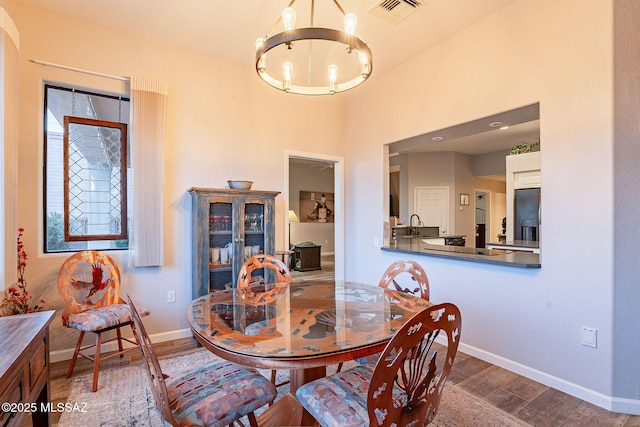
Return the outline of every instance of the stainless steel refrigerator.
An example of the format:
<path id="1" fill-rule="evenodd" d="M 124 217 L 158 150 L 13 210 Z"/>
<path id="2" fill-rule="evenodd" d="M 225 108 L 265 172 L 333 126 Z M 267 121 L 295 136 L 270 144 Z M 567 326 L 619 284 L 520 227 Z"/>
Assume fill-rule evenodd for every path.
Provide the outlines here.
<path id="1" fill-rule="evenodd" d="M 539 241 L 540 219 L 540 207 L 541 195 L 540 188 L 532 188 L 530 189 L 521 189 L 515 190 L 515 195 L 514 208 L 515 212 L 514 217 L 514 236 L 515 240 L 533 241 Z"/>

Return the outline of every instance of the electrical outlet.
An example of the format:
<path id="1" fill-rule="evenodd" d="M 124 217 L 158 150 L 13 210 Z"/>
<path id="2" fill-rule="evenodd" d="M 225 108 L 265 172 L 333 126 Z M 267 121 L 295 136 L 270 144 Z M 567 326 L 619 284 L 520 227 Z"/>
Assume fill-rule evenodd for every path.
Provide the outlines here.
<path id="1" fill-rule="evenodd" d="M 596 348 L 597 346 L 597 330 L 593 328 L 583 327 L 582 328 L 582 339 L 581 341 L 582 345 L 588 346 Z"/>
<path id="2" fill-rule="evenodd" d="M 170 303 L 175 303 L 176 301 L 176 291 L 174 290 L 170 290 L 172 291 L 168 291 L 167 296 L 167 302 Z"/>

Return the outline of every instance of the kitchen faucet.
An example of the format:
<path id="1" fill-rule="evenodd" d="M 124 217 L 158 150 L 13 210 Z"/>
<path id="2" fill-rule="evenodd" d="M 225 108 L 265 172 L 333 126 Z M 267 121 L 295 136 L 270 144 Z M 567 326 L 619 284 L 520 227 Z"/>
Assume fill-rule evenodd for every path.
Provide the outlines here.
<path id="1" fill-rule="evenodd" d="M 418 233 L 417 227 L 422 223 L 418 215 L 417 214 L 413 214 L 410 216 L 409 225 L 409 235 L 413 235 L 413 234 L 417 235 Z M 415 228 L 413 228 L 413 217 L 416 217 L 418 222 Z"/>

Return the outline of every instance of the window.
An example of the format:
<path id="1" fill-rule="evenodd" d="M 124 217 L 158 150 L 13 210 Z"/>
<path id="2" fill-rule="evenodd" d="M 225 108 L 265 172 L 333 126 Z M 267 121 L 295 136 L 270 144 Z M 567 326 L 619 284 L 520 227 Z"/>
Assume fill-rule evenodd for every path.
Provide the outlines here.
<path id="1" fill-rule="evenodd" d="M 130 191 L 130 170 L 128 158 L 127 133 L 129 117 L 129 100 L 114 96 L 49 85 L 45 85 L 44 144 L 45 161 L 44 182 L 44 233 L 44 252 L 62 252 L 88 249 L 101 250 L 128 248 L 128 203 Z"/>

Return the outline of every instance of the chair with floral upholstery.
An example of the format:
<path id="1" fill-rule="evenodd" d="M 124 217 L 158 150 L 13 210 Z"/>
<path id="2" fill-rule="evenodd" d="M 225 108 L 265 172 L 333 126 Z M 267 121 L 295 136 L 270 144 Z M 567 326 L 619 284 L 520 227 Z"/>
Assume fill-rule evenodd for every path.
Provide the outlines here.
<path id="1" fill-rule="evenodd" d="M 457 307 L 449 302 L 430 307 L 415 315 L 397 331 L 383 352 L 376 365 L 366 364 L 307 383 L 296 390 L 296 396 L 304 408 L 324 427 L 331 426 L 349 427 L 354 426 L 420 426 L 430 423 L 437 413 L 444 386 L 457 352 L 461 330 L 461 316 Z M 446 334 L 446 348 L 434 341 L 440 333 Z"/>
<path id="2" fill-rule="evenodd" d="M 261 292 L 256 292 L 255 285 L 271 283 L 282 283 L 291 281 L 291 275 L 289 270 L 285 264 L 275 256 L 266 254 L 260 254 L 248 258 L 242 265 L 238 278 L 237 287 L 247 302 L 258 303 L 266 303 L 270 298 L 272 292 L 268 291 Z M 263 270 L 266 277 L 252 275 L 256 270 Z M 272 274 L 275 274 L 275 279 L 269 280 Z"/>
<path id="3" fill-rule="evenodd" d="M 62 324 L 67 327 L 79 330 L 80 334 L 67 373 L 67 378 L 71 376 L 79 355 L 93 362 L 93 375 L 92 392 L 96 391 L 98 387 L 98 376 L 100 361 L 117 356 L 123 357 L 125 352 L 136 348 L 134 347 L 124 348 L 123 342 L 127 342 L 137 346 L 137 342 L 121 336 L 121 328 L 128 326 L 133 328 L 129 306 L 119 297 L 120 279 L 120 273 L 117 265 L 112 258 L 105 254 L 97 251 L 86 250 L 78 252 L 67 259 L 60 268 L 58 276 L 58 288 L 59 294 L 64 304 L 62 315 Z M 101 357 L 102 345 L 112 341 L 118 341 L 118 352 L 105 357 Z M 92 332 L 96 334 L 96 343 L 82 347 L 82 343 L 86 332 Z M 103 333 L 113 330 L 116 332 L 116 337 L 103 341 Z M 84 351 L 95 347 L 94 355 L 83 354 Z M 150 314 L 148 310 L 144 309 L 140 311 L 144 315 Z"/>
<path id="4" fill-rule="evenodd" d="M 289 270 L 285 264 L 275 256 L 267 254 L 260 254 L 248 258 L 243 264 L 240 271 L 237 283 L 238 291 L 247 304 L 259 305 L 268 304 L 278 294 L 282 292 L 282 288 L 273 288 L 269 290 L 259 291 L 255 288 L 260 288 L 259 284 L 291 282 L 291 275 Z M 276 370 L 272 370 L 271 375 L 271 381 L 278 387 L 287 383 L 290 381 L 284 381 L 280 383 L 276 384 Z M 266 277 L 255 277 L 252 272 L 263 269 Z M 259 324 L 252 325 L 254 330 L 265 325 Z M 270 271 L 272 271 L 271 275 L 275 275 L 275 280 L 269 280 Z"/>
<path id="5" fill-rule="evenodd" d="M 173 426 L 214 426 L 231 425 L 243 416 L 247 416 L 251 426 L 256 427 L 257 421 L 254 414 L 255 410 L 273 401 L 277 394 L 275 386 L 254 369 L 242 366 L 219 358 L 203 366 L 198 366 L 171 378 L 163 374 L 156 354 L 137 309 L 131 298 L 127 296 L 128 303 L 131 308 L 135 334 L 157 408 L 165 422 Z"/>
<path id="6" fill-rule="evenodd" d="M 389 266 L 383 274 L 379 283 L 379 287 L 392 289 L 401 292 L 417 295 L 426 300 L 429 300 L 430 292 L 428 277 L 424 269 L 416 261 L 404 259 L 394 262 Z M 375 363 L 379 357 L 379 353 L 357 359 L 358 363 Z M 343 364 L 339 363 L 337 369 L 338 373 L 341 371 Z"/>

